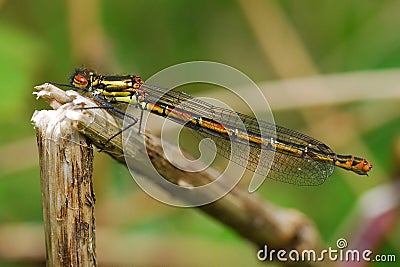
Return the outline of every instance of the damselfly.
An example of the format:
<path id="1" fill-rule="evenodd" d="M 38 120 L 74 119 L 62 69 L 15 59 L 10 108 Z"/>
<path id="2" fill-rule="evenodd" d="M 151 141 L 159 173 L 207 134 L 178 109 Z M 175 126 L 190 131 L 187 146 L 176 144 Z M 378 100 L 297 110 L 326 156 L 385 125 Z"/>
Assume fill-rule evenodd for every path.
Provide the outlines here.
<path id="1" fill-rule="evenodd" d="M 143 111 L 148 111 L 154 114 L 168 118 L 189 128 L 202 137 L 211 138 L 214 142 L 218 153 L 232 161 L 252 171 L 278 181 L 300 185 L 318 185 L 323 183 L 333 172 L 335 166 L 352 171 L 360 175 L 367 175 L 373 165 L 366 159 L 349 155 L 342 155 L 334 153 L 327 145 L 307 135 L 264 121 L 260 121 L 253 117 L 215 106 L 201 100 L 196 99 L 185 93 L 147 84 L 138 76 L 133 75 L 107 76 L 98 74 L 92 70 L 84 68 L 75 71 L 71 78 L 71 87 L 88 92 L 95 98 L 105 105 L 112 108 L 117 104 L 121 105 L 134 104 Z M 250 147 L 248 158 L 241 155 L 240 147 L 246 145 Z M 264 150 L 274 152 L 260 159 L 260 154 Z M 237 142 L 236 150 L 231 150 L 231 142 Z M 133 121 L 132 125 L 140 121 L 130 114 Z M 125 113 L 119 109 L 116 109 L 120 115 Z"/>

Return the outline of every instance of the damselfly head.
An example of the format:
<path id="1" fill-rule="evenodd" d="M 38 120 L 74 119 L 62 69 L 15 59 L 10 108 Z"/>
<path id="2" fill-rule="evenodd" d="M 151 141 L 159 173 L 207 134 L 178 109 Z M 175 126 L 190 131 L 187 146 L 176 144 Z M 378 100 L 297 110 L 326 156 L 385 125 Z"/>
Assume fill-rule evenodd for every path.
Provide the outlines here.
<path id="1" fill-rule="evenodd" d="M 94 70 L 87 68 L 76 69 L 75 71 L 71 76 L 70 84 L 75 87 L 81 88 L 83 88 L 81 89 L 90 87 L 91 83 L 97 75 Z"/>

